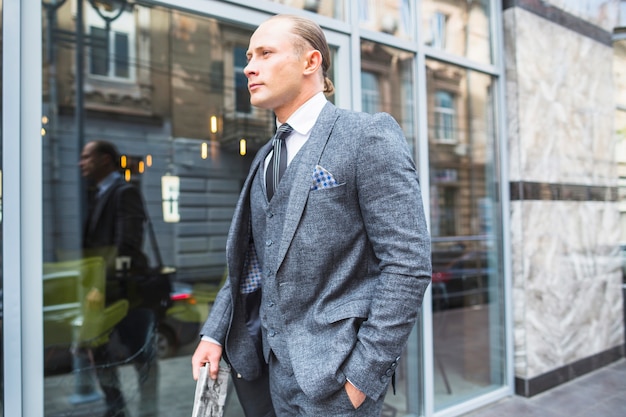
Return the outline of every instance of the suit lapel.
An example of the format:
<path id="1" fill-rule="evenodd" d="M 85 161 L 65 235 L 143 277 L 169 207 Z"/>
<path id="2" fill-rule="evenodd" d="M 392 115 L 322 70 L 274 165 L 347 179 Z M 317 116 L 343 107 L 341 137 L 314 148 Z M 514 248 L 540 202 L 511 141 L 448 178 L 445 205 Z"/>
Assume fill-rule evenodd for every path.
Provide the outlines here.
<path id="1" fill-rule="evenodd" d="M 322 154 L 333 130 L 338 114 L 337 108 L 333 104 L 329 102 L 325 106 L 312 129 L 311 135 L 301 150 L 302 154 L 297 166 L 290 192 L 283 228 L 283 232 L 278 253 L 277 265 L 276 270 L 280 267 L 292 240 L 300 220 L 309 195 L 314 169 L 320 160 Z"/>

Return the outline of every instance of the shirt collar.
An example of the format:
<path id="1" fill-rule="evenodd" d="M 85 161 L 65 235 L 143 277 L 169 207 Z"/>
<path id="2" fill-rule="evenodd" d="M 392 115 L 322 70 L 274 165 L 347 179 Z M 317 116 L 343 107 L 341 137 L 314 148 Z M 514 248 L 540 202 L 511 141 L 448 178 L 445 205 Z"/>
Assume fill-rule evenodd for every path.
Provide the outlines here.
<path id="1" fill-rule="evenodd" d="M 119 178 L 121 178 L 121 174 L 117 171 L 113 171 L 101 181 L 98 185 L 98 190 L 97 195 L 101 195 Z"/>
<path id="2" fill-rule="evenodd" d="M 323 92 L 319 92 L 312 97 L 296 110 L 287 121 L 294 131 L 302 135 L 307 136 L 317 120 L 322 110 L 326 104 L 327 100 Z M 277 119 L 277 128 L 281 125 Z"/>

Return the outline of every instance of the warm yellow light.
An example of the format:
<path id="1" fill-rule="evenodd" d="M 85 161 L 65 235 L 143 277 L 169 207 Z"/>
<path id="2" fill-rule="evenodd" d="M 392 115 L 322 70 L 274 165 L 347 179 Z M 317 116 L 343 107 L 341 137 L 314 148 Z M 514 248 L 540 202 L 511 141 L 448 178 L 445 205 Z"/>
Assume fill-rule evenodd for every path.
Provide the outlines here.
<path id="1" fill-rule="evenodd" d="M 210 117 L 210 129 L 211 133 L 216 133 L 217 131 L 217 117 L 214 115 Z"/>
<path id="2" fill-rule="evenodd" d="M 138 168 L 139 173 L 144 173 L 145 169 L 145 165 L 143 161 L 139 161 Z"/>
<path id="3" fill-rule="evenodd" d="M 120 159 L 120 164 L 121 168 L 126 168 L 127 166 L 127 159 L 126 155 L 122 155 Z"/>
<path id="4" fill-rule="evenodd" d="M 239 146 L 240 150 L 239 149 L 241 157 L 242 156 L 246 155 L 247 151 L 247 143 L 246 139 L 243 138 L 241 139 L 240 140 Z"/>
<path id="5" fill-rule="evenodd" d="M 201 155 L 202 159 L 207 159 L 208 157 L 208 146 L 206 142 L 203 142 L 201 146 Z"/>
<path id="6" fill-rule="evenodd" d="M 152 155 L 148 154 L 146 157 L 146 163 L 147 167 L 151 167 L 152 165 Z"/>
<path id="7" fill-rule="evenodd" d="M 131 178 L 131 171 L 130 169 L 126 169 L 125 172 L 125 180 L 128 182 L 130 182 Z"/>

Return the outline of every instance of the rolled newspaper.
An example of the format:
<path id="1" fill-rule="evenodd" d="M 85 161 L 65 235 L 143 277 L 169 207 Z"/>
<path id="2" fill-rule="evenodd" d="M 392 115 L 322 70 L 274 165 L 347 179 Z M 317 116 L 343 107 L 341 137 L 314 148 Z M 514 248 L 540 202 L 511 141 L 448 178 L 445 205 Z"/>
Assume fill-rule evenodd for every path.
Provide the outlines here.
<path id="1" fill-rule="evenodd" d="M 209 376 L 209 372 L 210 364 L 208 363 L 200 369 L 199 377 L 196 386 L 192 417 L 222 417 L 224 414 L 224 407 L 226 400 L 230 372 L 230 368 L 226 363 L 221 363 L 219 369 L 217 380 L 212 380 Z"/>

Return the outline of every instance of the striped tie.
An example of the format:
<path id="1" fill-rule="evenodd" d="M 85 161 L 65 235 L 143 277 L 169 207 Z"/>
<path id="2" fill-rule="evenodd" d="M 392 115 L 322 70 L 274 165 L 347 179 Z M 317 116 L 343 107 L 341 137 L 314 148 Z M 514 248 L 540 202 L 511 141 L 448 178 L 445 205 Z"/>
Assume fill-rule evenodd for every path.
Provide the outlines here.
<path id="1" fill-rule="evenodd" d="M 288 135 L 292 132 L 293 128 L 289 124 L 285 123 L 279 127 L 273 139 L 273 153 L 266 171 L 266 188 L 268 201 L 271 200 L 277 188 L 281 178 L 287 167 L 287 151 L 285 141 Z"/>

